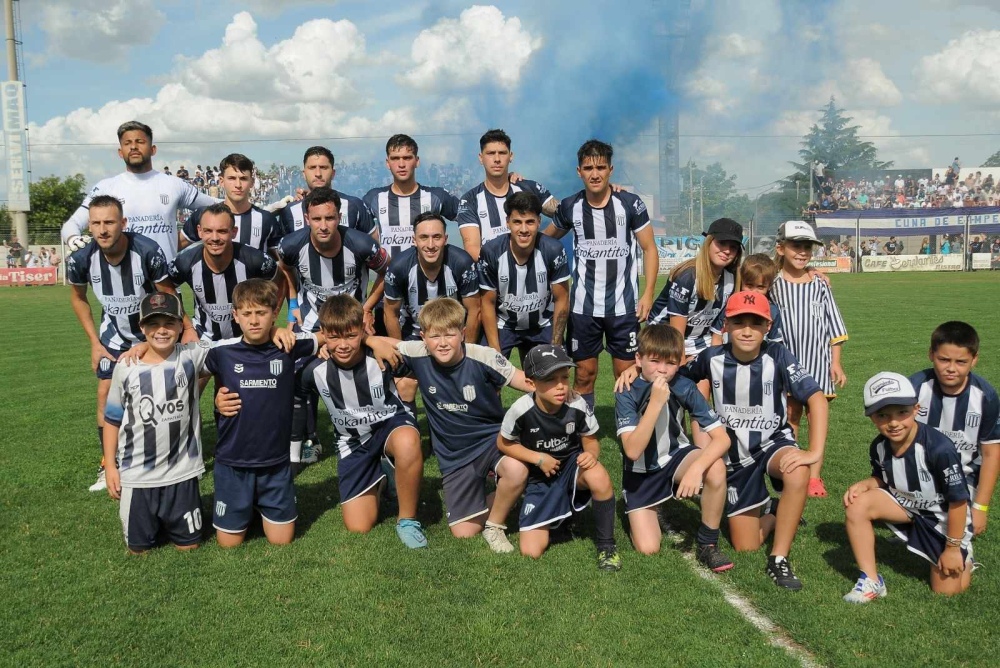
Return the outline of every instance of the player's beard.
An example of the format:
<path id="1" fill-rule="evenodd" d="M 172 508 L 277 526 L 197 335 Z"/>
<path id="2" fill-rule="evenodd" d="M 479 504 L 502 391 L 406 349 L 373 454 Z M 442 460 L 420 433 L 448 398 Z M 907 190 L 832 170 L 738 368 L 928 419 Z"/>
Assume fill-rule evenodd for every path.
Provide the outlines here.
<path id="1" fill-rule="evenodd" d="M 132 173 L 142 173 L 150 171 L 152 168 L 152 157 L 144 156 L 137 160 L 130 156 L 125 159 L 126 170 Z"/>

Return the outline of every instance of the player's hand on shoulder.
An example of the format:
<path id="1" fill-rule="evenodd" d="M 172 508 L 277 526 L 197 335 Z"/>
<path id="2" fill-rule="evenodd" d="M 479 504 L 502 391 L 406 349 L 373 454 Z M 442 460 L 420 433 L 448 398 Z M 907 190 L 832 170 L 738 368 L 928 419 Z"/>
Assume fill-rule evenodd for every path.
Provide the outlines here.
<path id="1" fill-rule="evenodd" d="M 180 342 L 183 345 L 199 342 L 200 338 L 196 331 L 193 327 L 189 327 L 184 329 Z"/>
<path id="2" fill-rule="evenodd" d="M 139 362 L 144 354 L 148 351 L 149 345 L 145 342 L 141 342 L 119 355 L 118 362 L 127 366 L 131 366 Z"/>
<path id="3" fill-rule="evenodd" d="M 88 235 L 75 235 L 68 238 L 66 244 L 70 252 L 74 252 L 87 246 L 92 241 L 92 237 Z"/>
<path id="4" fill-rule="evenodd" d="M 379 366 L 383 371 L 387 368 L 395 368 L 402 362 L 402 358 L 395 345 L 394 341 L 385 337 L 373 336 L 368 336 L 365 340 L 365 344 L 370 348 Z"/>
<path id="5" fill-rule="evenodd" d="M 516 172 L 509 172 L 509 181 L 511 184 L 515 184 L 523 180 L 523 176 Z"/>
<path id="6" fill-rule="evenodd" d="M 105 477 L 108 493 L 111 498 L 119 501 L 121 497 L 121 484 L 119 471 L 116 465 L 112 464 L 105 467 Z"/>
<path id="7" fill-rule="evenodd" d="M 623 372 L 616 381 L 614 388 L 614 392 L 618 393 L 628 391 L 633 383 L 639 375 L 639 368 L 634 364 Z"/>
<path id="8" fill-rule="evenodd" d="M 272 341 L 278 348 L 287 353 L 291 352 L 297 341 L 297 336 L 291 329 L 285 328 L 275 328 L 272 328 Z"/>
<path id="9" fill-rule="evenodd" d="M 325 346 L 320 346 L 316 356 L 323 361 L 329 361 L 331 358 L 331 354 L 328 348 L 324 345 Z"/>
<path id="10" fill-rule="evenodd" d="M 225 417 L 232 417 L 236 416 L 241 408 L 241 401 L 238 393 L 230 391 L 227 387 L 220 387 L 215 398 L 215 406 L 219 413 Z"/>

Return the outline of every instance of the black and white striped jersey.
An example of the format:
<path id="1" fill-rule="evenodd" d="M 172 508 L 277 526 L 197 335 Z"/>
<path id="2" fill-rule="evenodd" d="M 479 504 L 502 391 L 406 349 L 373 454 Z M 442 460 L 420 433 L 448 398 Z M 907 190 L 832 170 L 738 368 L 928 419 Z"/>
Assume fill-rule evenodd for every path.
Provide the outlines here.
<path id="1" fill-rule="evenodd" d="M 477 227 L 480 231 L 482 245 L 495 238 L 509 234 L 507 223 L 507 215 L 504 208 L 507 198 L 519 192 L 530 192 L 536 195 L 543 206 L 554 196 L 543 186 L 535 181 L 524 179 L 516 183 L 509 183 L 506 194 L 501 196 L 494 195 L 486 189 L 485 183 L 480 183 L 462 196 L 459 203 L 457 221 L 459 228 Z"/>
<path id="2" fill-rule="evenodd" d="M 237 231 L 234 241 L 256 249 L 266 253 L 271 249 L 275 248 L 283 235 L 283 228 L 276 215 L 253 205 L 249 210 L 240 214 L 234 214 L 235 224 Z M 200 241 L 198 226 L 204 207 L 193 212 L 184 223 L 182 233 L 192 243 Z"/>
<path id="3" fill-rule="evenodd" d="M 550 286 L 566 282 L 570 279 L 568 259 L 564 246 L 558 240 L 541 234 L 537 238 L 535 248 L 529 260 L 523 265 L 518 263 L 510 247 L 509 234 L 483 244 L 479 262 L 480 286 L 482 290 L 496 293 L 496 312 L 498 329 L 519 330 L 535 330 L 549 326 L 553 313 L 554 305 Z"/>
<path id="4" fill-rule="evenodd" d="M 647 324 L 669 323 L 670 316 L 681 316 L 687 318 L 685 333 L 685 355 L 694 356 L 711 345 L 712 326 L 725 308 L 726 302 L 735 290 L 735 277 L 732 271 L 724 270 L 715 287 L 714 298 L 710 300 L 703 299 L 698 293 L 696 287 L 696 272 L 693 266 L 678 273 L 673 279 L 668 281 L 655 301 L 649 315 Z"/>
<path id="5" fill-rule="evenodd" d="M 373 215 L 364 201 L 357 197 L 336 191 L 341 200 L 340 215 L 340 226 L 358 230 L 370 235 L 376 227 Z M 279 211 L 281 226 L 284 234 L 288 234 L 306 227 L 301 200 L 289 204 Z"/>
<path id="6" fill-rule="evenodd" d="M 417 190 L 413 195 L 403 196 L 395 194 L 390 185 L 370 190 L 363 198 L 377 221 L 382 245 L 392 258 L 414 245 L 412 222 L 422 213 L 429 212 L 439 213 L 448 220 L 456 220 L 459 200 L 442 188 L 419 185 Z"/>
<path id="7" fill-rule="evenodd" d="M 479 276 L 477 264 L 467 252 L 455 246 L 446 245 L 442 251 L 442 264 L 434 281 L 428 279 L 420 266 L 417 248 L 411 248 L 392 258 L 385 274 L 385 299 L 401 302 L 400 324 L 405 338 L 415 337 L 420 331 L 418 319 L 421 308 L 428 300 L 438 297 L 452 297 L 460 301 L 464 298 L 475 297 L 479 295 Z"/>

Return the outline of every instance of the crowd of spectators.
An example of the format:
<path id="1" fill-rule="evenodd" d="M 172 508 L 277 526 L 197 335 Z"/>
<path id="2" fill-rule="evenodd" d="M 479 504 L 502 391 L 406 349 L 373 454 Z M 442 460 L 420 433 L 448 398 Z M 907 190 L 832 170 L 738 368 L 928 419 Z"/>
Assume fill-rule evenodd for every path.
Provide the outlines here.
<path id="1" fill-rule="evenodd" d="M 1000 236 L 989 237 L 983 234 L 972 235 L 967 248 L 965 242 L 965 235 L 960 233 L 955 235 L 939 234 L 933 239 L 929 236 L 910 236 L 900 237 L 892 236 L 887 240 L 874 236 L 860 241 L 857 247 L 861 256 L 878 255 L 921 255 L 938 254 L 989 253 L 1000 254 Z M 824 239 L 822 245 L 817 246 L 814 256 L 818 258 L 847 257 L 855 258 L 857 253 L 853 236 L 845 239 Z"/>

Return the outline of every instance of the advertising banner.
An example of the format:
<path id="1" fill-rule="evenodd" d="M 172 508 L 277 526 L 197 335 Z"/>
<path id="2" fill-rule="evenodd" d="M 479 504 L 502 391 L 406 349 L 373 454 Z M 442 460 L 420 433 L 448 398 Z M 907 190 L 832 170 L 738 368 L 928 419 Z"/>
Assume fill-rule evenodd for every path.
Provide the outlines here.
<path id="1" fill-rule="evenodd" d="M 963 267 L 963 254 L 933 254 L 929 255 L 863 256 L 861 260 L 862 272 L 895 272 L 918 271 L 961 271 Z"/>
<path id="2" fill-rule="evenodd" d="M 21 285 L 55 285 L 58 281 L 58 269 L 55 267 L 41 267 L 37 268 L 18 268 L 12 269 L 0 268 L 0 286 Z"/>
<path id="3" fill-rule="evenodd" d="M 5 81 L 0 84 L 0 95 L 2 95 L 2 118 L 6 158 L 8 196 L 7 207 L 9 211 L 24 212 L 30 211 L 27 151 L 27 139 L 23 87 L 23 83 L 19 81 Z"/>
<path id="4" fill-rule="evenodd" d="M 808 265 L 823 273 L 850 273 L 852 270 L 852 261 L 850 257 L 829 257 L 827 258 L 813 258 Z"/>
<path id="5" fill-rule="evenodd" d="M 696 257 L 705 237 L 693 236 L 662 237 L 658 236 L 655 240 L 659 257 L 659 274 L 666 274 L 675 266 L 688 259 Z"/>
<path id="6" fill-rule="evenodd" d="M 974 270 L 981 270 L 1000 269 L 1000 254 L 996 253 L 972 253 L 972 264 L 971 268 Z"/>

